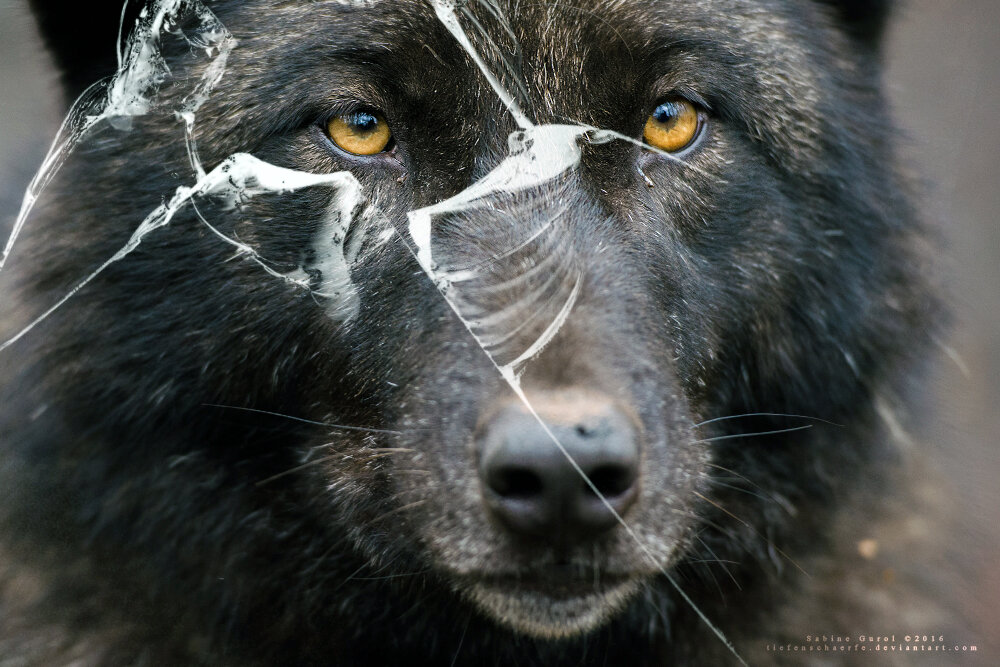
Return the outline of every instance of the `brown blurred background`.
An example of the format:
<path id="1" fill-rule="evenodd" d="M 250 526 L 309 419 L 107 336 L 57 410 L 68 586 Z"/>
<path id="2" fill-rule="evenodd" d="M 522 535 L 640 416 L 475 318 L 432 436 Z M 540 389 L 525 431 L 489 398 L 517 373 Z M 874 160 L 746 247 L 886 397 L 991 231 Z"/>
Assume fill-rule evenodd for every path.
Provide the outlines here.
<path id="1" fill-rule="evenodd" d="M 948 244 L 944 265 L 951 283 L 951 302 L 956 320 L 949 344 L 961 361 L 941 364 L 933 389 L 938 400 L 929 439 L 940 466 L 953 478 L 960 480 L 969 512 L 994 529 L 1000 517 L 1000 447 L 996 446 L 1000 429 L 1000 224 L 1000 45 L 1000 3 L 995 0 L 909 0 L 903 4 L 889 42 L 887 79 L 898 118 L 908 134 L 907 164 L 927 180 L 925 203 L 929 218 L 939 221 Z"/>
<path id="2" fill-rule="evenodd" d="M 967 537 L 990 560 L 982 570 L 997 573 L 991 581 L 981 582 L 997 595 L 995 607 L 1000 609 L 1000 555 L 991 536 L 1000 534 L 1000 452 L 996 442 L 1000 429 L 1000 224 L 1000 48 L 1000 3 L 996 0 L 907 0 L 901 7 L 888 41 L 888 84 L 897 115 L 909 138 L 904 150 L 907 166 L 925 179 L 927 218 L 939 221 L 948 245 L 942 264 L 950 282 L 955 327 L 947 343 L 958 359 L 945 358 L 930 379 L 934 410 L 926 436 L 935 465 L 956 483 L 965 512 L 982 531 Z M 22 0 L 0 0 L 0 239 L 4 240 L 25 185 L 38 165 L 61 118 L 60 102 L 55 91 L 56 76 L 45 53 L 38 47 L 36 30 Z"/>

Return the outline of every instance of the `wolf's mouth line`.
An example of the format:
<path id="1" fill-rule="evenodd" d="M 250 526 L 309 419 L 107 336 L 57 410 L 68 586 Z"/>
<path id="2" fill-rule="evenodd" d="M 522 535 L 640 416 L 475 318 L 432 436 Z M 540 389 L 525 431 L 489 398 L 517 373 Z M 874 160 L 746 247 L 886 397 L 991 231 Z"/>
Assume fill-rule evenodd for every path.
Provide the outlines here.
<path id="1" fill-rule="evenodd" d="M 610 575 L 606 573 L 600 573 L 596 576 L 581 576 L 562 579 L 543 575 L 551 573 L 536 572 L 531 575 L 499 575 L 492 573 L 481 576 L 469 576 L 460 580 L 463 584 L 501 594 L 530 594 L 562 600 L 581 599 L 604 594 L 618 589 L 642 577 L 638 575 Z"/>

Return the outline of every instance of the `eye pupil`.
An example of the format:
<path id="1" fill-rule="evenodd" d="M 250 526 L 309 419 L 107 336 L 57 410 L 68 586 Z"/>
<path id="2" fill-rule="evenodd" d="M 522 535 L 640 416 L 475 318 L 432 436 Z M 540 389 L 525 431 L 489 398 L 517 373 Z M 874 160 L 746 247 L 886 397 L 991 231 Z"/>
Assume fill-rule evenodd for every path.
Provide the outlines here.
<path id="1" fill-rule="evenodd" d="M 378 118 L 371 113 L 363 112 L 356 112 L 348 116 L 348 124 L 352 126 L 361 133 L 369 133 L 375 130 L 378 124 Z"/>
<path id="2" fill-rule="evenodd" d="M 658 105 L 651 116 L 659 123 L 666 124 L 677 119 L 679 114 L 678 112 L 677 105 L 673 102 L 669 102 Z"/>

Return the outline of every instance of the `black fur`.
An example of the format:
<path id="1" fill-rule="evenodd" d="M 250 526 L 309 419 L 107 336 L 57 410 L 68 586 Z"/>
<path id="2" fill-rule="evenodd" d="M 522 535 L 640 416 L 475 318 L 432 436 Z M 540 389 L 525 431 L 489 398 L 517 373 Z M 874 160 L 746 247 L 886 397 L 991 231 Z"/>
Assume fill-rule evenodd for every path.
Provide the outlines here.
<path id="1" fill-rule="evenodd" d="M 361 311 L 347 322 L 332 317 L 313 296 L 240 261 L 187 210 L 3 356 L 4 501 L 6 582 L 38 582 L 36 595 L 7 595 L 2 647 L 40 665 L 81 656 L 99 664 L 718 664 L 736 659 L 621 530 L 571 561 L 577 568 L 641 580 L 621 611 L 606 599 L 608 621 L 554 639 L 503 620 L 474 598 L 472 578 L 503 574 L 508 584 L 545 576 L 555 557 L 545 548 L 515 544 L 484 519 L 469 442 L 483 411 L 510 392 L 400 242 L 373 252 L 353 270 Z M 545 3 L 506 7 L 520 46 L 518 73 L 527 84 L 526 110 L 538 123 L 578 121 L 639 138 L 650 108 L 667 95 L 689 96 L 706 110 L 707 132 L 681 165 L 624 142 L 588 147 L 580 169 L 563 189 L 509 202 L 526 215 L 544 215 L 548 199 L 568 204 L 574 222 L 562 242 L 587 279 L 573 317 L 524 377 L 527 390 L 582 384 L 626 401 L 645 429 L 643 504 L 626 518 L 682 589 L 750 661 L 780 661 L 764 644 L 799 640 L 833 618 L 876 632 L 903 621 L 916 599 L 924 610 L 939 609 L 916 578 L 888 592 L 892 608 L 856 592 L 881 563 L 856 562 L 855 544 L 885 518 L 884 498 L 903 498 L 901 453 L 883 425 L 926 353 L 940 313 L 926 274 L 931 249 L 895 164 L 894 139 L 873 50 L 855 48 L 854 39 L 876 45 L 889 3 L 729 2 L 562 3 L 551 17 Z M 369 197 L 401 231 L 407 211 L 457 194 L 496 165 L 515 126 L 484 80 L 424 2 L 391 0 L 355 11 L 336 3 L 274 3 L 240 0 L 209 4 L 240 42 L 218 89 L 198 114 L 198 145 L 209 168 L 236 150 L 308 172 L 353 171 Z M 19 310 L 50 302 L 123 245 L 141 219 L 190 174 L 174 116 L 151 114 L 123 133 L 102 124 L 52 185 L 21 248 Z M 317 188 L 249 201 L 235 221 L 220 210 L 201 211 L 279 266 L 293 269 L 319 229 L 330 191 Z M 398 142 L 392 155 L 359 161 L 331 147 L 319 128 L 347 100 L 384 110 Z M 74 65 L 66 19 L 34 3 L 73 90 L 108 64 L 108 51 L 87 53 Z M 457 223 L 451 248 L 475 257 L 501 251 L 492 232 L 505 221 L 473 216 Z M 397 431 L 367 434 L 216 406 L 239 406 L 321 422 Z M 179 78 L 193 54 L 168 52 Z M 698 427 L 703 420 L 751 413 L 803 415 L 742 417 Z M 326 463 L 296 468 L 316 447 Z M 810 429 L 753 438 L 736 435 L 802 427 Z M 943 606 L 934 621 L 961 623 Z"/>
<path id="2" fill-rule="evenodd" d="M 861 40 L 871 45 L 877 45 L 881 39 L 887 24 L 896 4 L 893 0 L 829 0 L 828 4 L 834 8 L 848 27 L 849 31 Z"/>

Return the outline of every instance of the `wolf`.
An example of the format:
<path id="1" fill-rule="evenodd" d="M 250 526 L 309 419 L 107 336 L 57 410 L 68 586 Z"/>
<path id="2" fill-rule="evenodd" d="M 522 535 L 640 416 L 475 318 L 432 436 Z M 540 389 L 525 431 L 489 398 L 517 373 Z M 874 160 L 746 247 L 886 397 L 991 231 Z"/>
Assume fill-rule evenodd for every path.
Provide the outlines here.
<path id="1" fill-rule="evenodd" d="M 167 1 L 63 7 L 31 3 L 76 107 L 26 203 L 23 235 L 5 251 L 2 443 L 0 653 L 19 664 L 596 665 L 865 663 L 886 636 L 918 629 L 962 642 L 965 622 L 945 594 L 956 584 L 934 568 L 936 513 L 913 508 L 929 496 L 915 480 L 904 423 L 943 316 L 931 270 L 936 246 L 914 203 L 881 85 L 881 43 L 891 3 L 841 0 L 578 0 L 574 2 L 486 0 Z M 95 19 L 106 39 L 77 29 Z"/>

